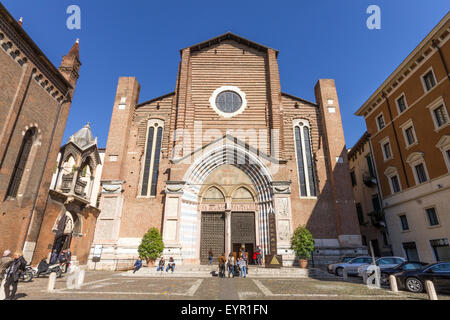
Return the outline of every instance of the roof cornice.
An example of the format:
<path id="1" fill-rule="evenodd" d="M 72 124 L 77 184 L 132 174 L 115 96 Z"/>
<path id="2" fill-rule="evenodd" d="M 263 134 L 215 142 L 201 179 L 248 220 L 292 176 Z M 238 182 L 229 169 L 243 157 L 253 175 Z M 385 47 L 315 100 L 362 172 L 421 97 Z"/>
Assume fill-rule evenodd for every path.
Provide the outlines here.
<path id="1" fill-rule="evenodd" d="M 185 49 L 190 49 L 191 52 L 198 51 L 202 49 L 219 43 L 226 40 L 233 40 L 239 43 L 241 43 L 260 51 L 267 52 L 268 49 L 275 51 L 277 57 L 279 52 L 279 51 L 271 48 L 252 41 L 240 36 L 230 32 L 228 32 L 223 34 L 202 42 L 196 44 L 182 49 L 180 51 L 180 56 Z"/>
<path id="2" fill-rule="evenodd" d="M 392 91 L 391 87 L 397 87 L 399 82 L 396 78 L 400 78 L 403 80 L 404 76 L 402 74 L 407 71 L 414 72 L 409 70 L 411 65 L 416 64 L 416 60 L 420 58 L 429 48 L 433 46 L 433 40 L 437 40 L 443 33 L 449 29 L 450 25 L 450 12 L 449 11 L 433 29 L 416 47 L 404 60 L 391 74 L 359 109 L 354 114 L 358 116 L 363 116 L 370 107 L 372 105 L 385 95 L 385 91 Z"/>
<path id="3" fill-rule="evenodd" d="M 72 86 L 70 84 L 59 71 L 50 61 L 37 45 L 8 11 L 0 1 L 0 28 L 9 38 L 15 42 L 15 44 L 36 67 L 57 87 L 57 89 L 65 95 Z"/>

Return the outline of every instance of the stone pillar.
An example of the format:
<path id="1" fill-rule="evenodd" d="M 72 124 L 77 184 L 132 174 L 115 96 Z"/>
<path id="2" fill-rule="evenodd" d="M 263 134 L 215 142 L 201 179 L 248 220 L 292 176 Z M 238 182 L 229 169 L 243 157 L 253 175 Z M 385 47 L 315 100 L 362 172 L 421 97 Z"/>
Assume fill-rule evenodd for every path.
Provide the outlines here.
<path id="1" fill-rule="evenodd" d="M 180 223 L 181 199 L 183 192 L 184 181 L 167 181 L 165 191 L 165 201 L 163 222 L 162 231 L 162 235 L 165 247 L 163 254 L 174 258 L 176 264 L 182 264 L 180 237 Z"/>
<path id="2" fill-rule="evenodd" d="M 231 204 L 229 203 L 227 203 L 225 214 L 225 253 L 227 257 L 231 251 Z"/>
<path id="3" fill-rule="evenodd" d="M 277 230 L 276 234 L 277 246 L 276 254 L 283 256 L 283 265 L 288 266 L 292 266 L 296 260 L 295 258 L 295 254 L 290 248 L 290 240 L 293 233 L 292 212 L 290 195 L 291 193 L 291 181 L 273 181 L 272 185 L 274 196 L 274 205 Z"/>

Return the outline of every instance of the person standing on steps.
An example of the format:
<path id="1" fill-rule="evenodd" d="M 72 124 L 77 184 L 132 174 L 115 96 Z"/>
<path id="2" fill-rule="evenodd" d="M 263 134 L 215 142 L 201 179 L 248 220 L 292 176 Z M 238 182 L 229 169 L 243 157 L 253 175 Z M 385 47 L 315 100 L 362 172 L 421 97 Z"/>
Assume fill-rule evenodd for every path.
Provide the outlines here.
<path id="1" fill-rule="evenodd" d="M 213 253 L 211 248 L 208 253 L 209 265 L 211 265 L 213 261 Z"/>
<path id="2" fill-rule="evenodd" d="M 258 244 L 256 251 L 255 250 L 256 254 L 256 261 L 257 265 L 261 265 L 261 260 L 262 258 L 261 253 L 261 249 L 259 245 Z"/>
<path id="3" fill-rule="evenodd" d="M 228 267 L 228 278 L 230 278 L 230 273 L 234 279 L 234 277 L 235 259 L 233 254 L 231 253 L 230 252 L 227 265 Z"/>
<path id="4" fill-rule="evenodd" d="M 219 258 L 219 277 L 223 278 L 224 276 L 225 278 L 225 269 L 226 261 L 225 253 L 223 253 Z"/>
<path id="5" fill-rule="evenodd" d="M 238 263 L 239 266 L 241 271 L 241 278 L 246 278 L 247 274 L 247 263 L 245 259 L 244 258 L 240 258 L 239 262 Z"/>

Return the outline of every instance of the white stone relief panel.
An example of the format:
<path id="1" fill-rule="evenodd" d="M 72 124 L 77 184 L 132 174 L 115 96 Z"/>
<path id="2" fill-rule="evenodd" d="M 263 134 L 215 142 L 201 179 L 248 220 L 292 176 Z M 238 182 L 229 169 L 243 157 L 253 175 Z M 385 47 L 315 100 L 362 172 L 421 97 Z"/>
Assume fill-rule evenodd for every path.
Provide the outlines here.
<path id="1" fill-rule="evenodd" d="M 98 220 L 97 223 L 95 237 L 95 242 L 100 242 L 106 240 L 111 240 L 114 226 L 114 220 Z"/>
<path id="2" fill-rule="evenodd" d="M 167 205 L 166 216 L 169 217 L 177 217 L 178 215 L 178 208 L 179 198 L 177 197 L 169 197 L 167 201 Z"/>
<path id="3" fill-rule="evenodd" d="M 290 225 L 290 221 L 288 220 L 279 220 L 278 223 L 278 230 L 279 240 L 282 241 L 290 241 L 291 236 Z"/>
<path id="4" fill-rule="evenodd" d="M 283 217 L 288 217 L 289 215 L 289 207 L 288 198 L 278 198 L 277 202 L 278 216 Z"/>
<path id="5" fill-rule="evenodd" d="M 114 219 L 117 208 L 119 204 L 118 202 L 118 198 L 116 197 L 104 197 L 101 202 L 101 213 L 99 217 L 100 221 L 102 219 Z"/>
<path id="6" fill-rule="evenodd" d="M 176 240 L 177 222 L 176 220 L 167 220 L 165 223 L 164 240 L 174 241 Z"/>

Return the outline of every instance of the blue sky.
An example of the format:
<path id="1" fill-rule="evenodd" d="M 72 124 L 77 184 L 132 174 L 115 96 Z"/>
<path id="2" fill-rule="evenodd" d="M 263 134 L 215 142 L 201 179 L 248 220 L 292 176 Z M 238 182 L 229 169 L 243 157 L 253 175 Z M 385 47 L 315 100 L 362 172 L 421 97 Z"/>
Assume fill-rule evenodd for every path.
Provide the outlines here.
<path id="1" fill-rule="evenodd" d="M 140 102 L 174 91 L 180 49 L 230 31 L 254 41 L 279 50 L 279 62 L 282 91 L 315 102 L 314 85 L 319 78 L 335 78 L 337 86 L 347 145 L 351 147 L 365 131 L 365 124 L 362 118 L 354 116 L 355 112 L 450 9 L 450 2 L 446 0 L 342 0 L 292 1 L 240 0 L 216 1 L 193 0 L 189 1 L 117 0 L 1 0 L 15 18 L 24 17 L 24 28 L 54 64 L 59 67 L 62 56 L 68 52 L 76 38 L 80 38 L 80 54 L 83 65 L 67 125 L 63 143 L 89 120 L 101 147 L 105 147 L 118 77 L 123 76 L 136 76 L 141 85 Z M 81 7 L 81 30 L 69 30 L 66 26 L 66 9 L 71 3 Z M 381 30 L 369 30 L 366 26 L 366 9 L 371 3 L 381 7 Z"/>

